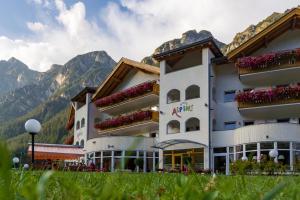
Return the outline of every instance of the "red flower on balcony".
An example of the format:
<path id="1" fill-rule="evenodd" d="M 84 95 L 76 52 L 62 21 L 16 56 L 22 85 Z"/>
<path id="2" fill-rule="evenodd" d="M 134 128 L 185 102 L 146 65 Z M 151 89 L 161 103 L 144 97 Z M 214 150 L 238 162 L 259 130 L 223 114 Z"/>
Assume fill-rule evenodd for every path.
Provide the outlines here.
<path id="1" fill-rule="evenodd" d="M 282 51 L 267 53 L 262 55 L 256 56 L 251 56 L 240 58 L 237 60 L 236 65 L 238 68 L 245 69 L 254 70 L 261 69 L 269 67 L 276 65 L 281 65 L 283 61 L 284 62 L 292 63 L 296 61 L 296 60 L 300 60 L 300 48 L 297 48 L 297 49 Z"/>
<path id="2" fill-rule="evenodd" d="M 281 87 L 268 90 L 262 90 L 246 92 L 241 92 L 236 95 L 236 98 L 237 102 L 242 103 L 257 104 L 272 103 L 276 102 L 291 99 L 300 99 L 300 86 L 298 85 L 294 87 Z"/>
<path id="3" fill-rule="evenodd" d="M 150 81 L 152 82 L 146 82 L 133 87 L 127 89 L 113 94 L 109 96 L 107 96 L 96 101 L 95 102 L 96 106 L 101 107 L 109 106 L 110 105 L 121 102 L 128 99 L 133 98 L 137 96 L 142 95 L 151 91 L 152 91 L 153 87 L 153 86 L 155 83 L 155 81 Z"/>
<path id="4" fill-rule="evenodd" d="M 103 130 L 111 128 L 114 128 L 130 124 L 142 121 L 151 119 L 152 115 L 152 111 L 141 111 L 130 114 L 118 117 L 111 119 L 95 124 L 95 128 L 98 129 Z"/>

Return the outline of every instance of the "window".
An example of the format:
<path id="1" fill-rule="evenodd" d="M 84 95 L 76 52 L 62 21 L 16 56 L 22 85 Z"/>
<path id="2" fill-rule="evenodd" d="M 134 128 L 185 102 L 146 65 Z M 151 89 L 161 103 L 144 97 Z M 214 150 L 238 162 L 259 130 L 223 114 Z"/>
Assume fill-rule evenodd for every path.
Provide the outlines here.
<path id="1" fill-rule="evenodd" d="M 217 147 L 219 148 L 214 148 L 213 151 L 215 153 L 226 153 L 227 151 L 226 147 Z"/>
<path id="2" fill-rule="evenodd" d="M 196 85 L 192 85 L 188 87 L 185 92 L 186 98 L 186 100 L 198 98 L 200 98 L 200 87 Z"/>
<path id="3" fill-rule="evenodd" d="M 212 122 L 212 130 L 214 131 L 218 130 L 216 128 L 217 123 L 216 125 L 216 119 L 213 119 Z"/>
<path id="4" fill-rule="evenodd" d="M 77 121 L 76 126 L 76 130 L 80 129 L 80 123 L 81 122 Z"/>
<path id="5" fill-rule="evenodd" d="M 79 142 L 77 140 L 76 145 L 77 146 L 79 146 Z"/>
<path id="6" fill-rule="evenodd" d="M 80 146 L 83 147 L 84 147 L 84 140 L 82 139 L 80 143 Z"/>
<path id="7" fill-rule="evenodd" d="M 217 102 L 216 101 L 216 88 L 214 86 L 212 89 L 212 97 L 213 101 Z"/>
<path id="8" fill-rule="evenodd" d="M 236 128 L 236 122 L 224 122 L 224 129 L 227 130 L 232 130 Z"/>
<path id="9" fill-rule="evenodd" d="M 225 91 L 224 94 L 224 102 L 231 102 L 235 101 L 235 90 L 230 90 L 232 91 Z"/>
<path id="10" fill-rule="evenodd" d="M 85 119 L 83 117 L 81 120 L 81 128 L 85 126 Z"/>
<path id="11" fill-rule="evenodd" d="M 196 118 L 192 117 L 194 118 L 189 118 L 186 122 L 186 132 L 193 131 L 201 130 L 200 129 L 200 122 L 198 118 Z"/>
<path id="12" fill-rule="evenodd" d="M 180 122 L 176 120 L 174 120 L 170 121 L 167 125 L 167 133 L 170 134 L 179 133 L 180 131 Z"/>
<path id="13" fill-rule="evenodd" d="M 286 118 L 282 119 L 277 119 L 277 123 L 289 123 L 290 119 L 289 118 Z"/>
<path id="14" fill-rule="evenodd" d="M 244 121 L 244 126 L 254 125 L 254 121 Z"/>
<path id="15" fill-rule="evenodd" d="M 176 89 L 174 89 L 170 90 L 167 94 L 167 103 L 170 104 L 168 103 L 179 102 L 180 100 L 180 91 Z"/>

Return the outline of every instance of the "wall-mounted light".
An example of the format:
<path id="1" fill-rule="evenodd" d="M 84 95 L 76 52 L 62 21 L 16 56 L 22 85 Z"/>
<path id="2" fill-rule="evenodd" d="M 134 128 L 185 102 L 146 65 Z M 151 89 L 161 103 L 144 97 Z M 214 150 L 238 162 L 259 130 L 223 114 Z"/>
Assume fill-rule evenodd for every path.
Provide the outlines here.
<path id="1" fill-rule="evenodd" d="M 108 149 L 113 148 L 114 148 L 114 145 L 107 145 Z"/>

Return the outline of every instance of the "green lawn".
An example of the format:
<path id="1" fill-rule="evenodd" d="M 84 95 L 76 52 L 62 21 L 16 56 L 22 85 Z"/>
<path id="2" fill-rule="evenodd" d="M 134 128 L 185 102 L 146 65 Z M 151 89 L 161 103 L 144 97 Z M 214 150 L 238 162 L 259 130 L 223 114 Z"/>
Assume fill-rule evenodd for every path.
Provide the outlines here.
<path id="1" fill-rule="evenodd" d="M 68 200 L 85 199 L 90 200 L 97 199 L 101 200 L 110 199 L 136 199 L 140 200 L 147 199 L 194 199 L 198 200 L 203 199 L 207 200 L 214 199 L 249 199 L 253 200 L 262 199 L 300 199 L 300 176 L 219 176 L 214 177 L 207 175 L 191 174 L 187 176 L 181 174 L 139 173 L 100 173 L 78 172 L 53 172 L 11 170 L 11 156 L 5 145 L 0 142 L 0 200 L 29 199 L 57 199 Z"/>
<path id="2" fill-rule="evenodd" d="M 12 185 L 10 193 L 15 195 L 9 198 L 32 199 L 95 199 L 256 199 L 272 199 L 273 195 L 277 199 L 300 199 L 300 177 L 292 176 L 281 176 L 277 177 L 265 176 L 217 176 L 214 178 L 208 175 L 198 175 L 192 174 L 187 176 L 180 174 L 169 174 L 149 173 L 145 174 L 129 173 L 99 173 L 77 172 L 51 172 L 29 171 L 25 172 L 17 171 L 12 172 Z"/>

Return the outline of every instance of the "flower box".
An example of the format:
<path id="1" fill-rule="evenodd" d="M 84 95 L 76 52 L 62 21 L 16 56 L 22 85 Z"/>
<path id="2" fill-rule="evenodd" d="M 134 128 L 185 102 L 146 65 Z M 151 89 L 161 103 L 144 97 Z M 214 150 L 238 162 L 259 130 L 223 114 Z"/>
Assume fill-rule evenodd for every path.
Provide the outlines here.
<path id="1" fill-rule="evenodd" d="M 95 101 L 95 105 L 98 107 L 104 107 L 119 103 L 120 102 L 139 96 L 156 90 L 156 81 L 149 81 L 151 82 L 146 82 L 138 85 L 119 92 L 113 94 L 102 98 Z"/>
<path id="2" fill-rule="evenodd" d="M 96 129 L 104 130 L 112 128 L 115 128 L 123 126 L 128 125 L 139 122 L 149 120 L 151 120 L 153 117 L 154 112 L 152 111 L 139 111 L 131 114 L 121 116 L 111 119 L 106 120 L 102 122 L 96 123 L 95 126 Z"/>
<path id="3" fill-rule="evenodd" d="M 258 71 L 264 71 L 269 70 L 273 68 L 279 68 L 290 67 L 294 66 L 297 62 L 300 62 L 300 48 L 297 48 L 297 49 L 281 51 L 268 53 L 262 55 L 256 56 L 251 56 L 239 58 L 236 63 L 236 67 L 238 68 L 239 72 L 239 74 L 245 74 Z"/>
<path id="4" fill-rule="evenodd" d="M 236 99 L 240 108 L 246 107 L 259 106 L 277 104 L 293 103 L 298 102 L 300 101 L 300 86 L 298 85 L 299 86 L 289 87 L 282 87 L 266 90 L 249 91 L 245 92 L 241 92 L 236 95 Z"/>

